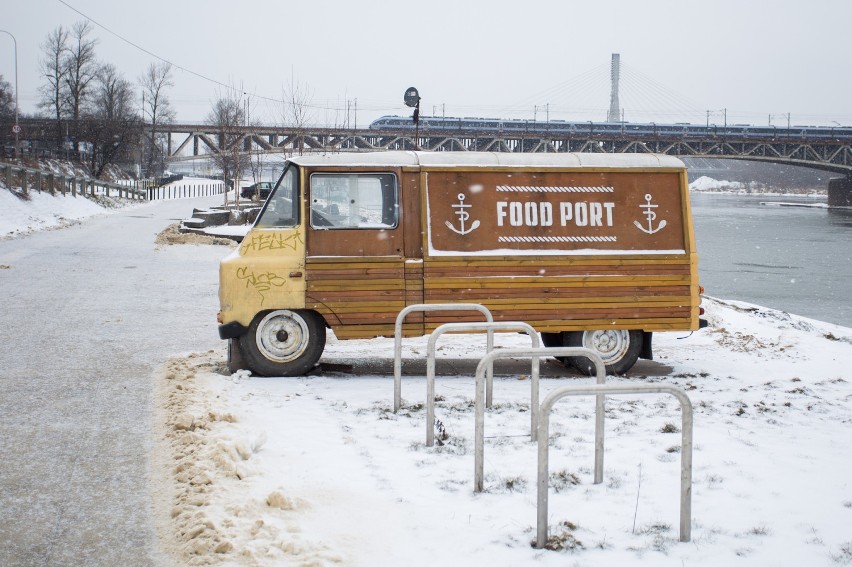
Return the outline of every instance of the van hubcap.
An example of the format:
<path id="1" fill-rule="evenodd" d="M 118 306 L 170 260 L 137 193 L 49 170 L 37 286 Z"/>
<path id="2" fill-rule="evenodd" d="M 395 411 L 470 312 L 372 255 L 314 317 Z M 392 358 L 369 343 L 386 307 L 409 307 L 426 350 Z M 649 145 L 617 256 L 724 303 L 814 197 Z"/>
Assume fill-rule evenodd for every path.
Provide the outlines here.
<path id="1" fill-rule="evenodd" d="M 583 346 L 597 352 L 605 364 L 609 365 L 622 359 L 628 351 L 630 343 L 629 331 L 625 330 L 599 330 L 595 331 L 584 331 L 582 342 Z"/>
<path id="2" fill-rule="evenodd" d="M 308 347 L 309 339 L 309 329 L 303 318 L 296 313 L 288 310 L 278 310 L 267 314 L 257 326 L 256 341 L 259 350 L 267 359 L 278 362 L 287 362 L 295 359 L 302 355 Z"/>

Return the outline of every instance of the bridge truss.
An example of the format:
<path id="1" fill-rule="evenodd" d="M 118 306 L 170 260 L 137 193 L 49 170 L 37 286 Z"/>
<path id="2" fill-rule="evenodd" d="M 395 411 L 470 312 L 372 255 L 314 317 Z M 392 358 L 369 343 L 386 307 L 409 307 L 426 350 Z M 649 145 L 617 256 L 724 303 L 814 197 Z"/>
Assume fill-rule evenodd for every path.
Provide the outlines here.
<path id="1" fill-rule="evenodd" d="M 173 125 L 168 126 L 168 161 L 180 161 L 232 151 L 236 145 L 243 152 L 297 153 L 399 150 L 520 152 L 527 153 L 568 152 L 617 153 L 658 153 L 684 157 L 730 158 L 795 164 L 813 168 L 842 172 L 852 171 L 852 140 L 826 137 L 805 139 L 786 135 L 780 128 L 776 137 L 758 140 L 720 135 L 701 136 L 639 135 L 627 131 L 623 134 L 590 132 L 553 135 L 533 132 L 511 133 L 447 130 L 422 130 L 416 140 L 414 131 L 328 128 L 244 127 L 233 129 L 225 137 L 207 125 Z M 219 143 L 227 138 L 228 144 Z"/>

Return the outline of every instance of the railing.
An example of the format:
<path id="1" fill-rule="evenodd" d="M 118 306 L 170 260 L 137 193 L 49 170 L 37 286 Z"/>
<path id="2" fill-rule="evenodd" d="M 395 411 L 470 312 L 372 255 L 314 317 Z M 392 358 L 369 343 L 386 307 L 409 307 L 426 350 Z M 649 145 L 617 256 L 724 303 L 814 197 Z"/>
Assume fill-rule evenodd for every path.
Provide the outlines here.
<path id="1" fill-rule="evenodd" d="M 673 395 L 680 401 L 682 410 L 681 471 L 680 504 L 680 542 L 689 542 L 691 537 L 691 506 L 693 418 L 692 405 L 686 393 L 680 388 L 670 385 L 641 384 L 623 385 L 597 385 L 587 385 L 567 386 L 553 391 L 542 401 L 538 437 L 537 515 L 537 532 L 536 547 L 542 548 L 547 544 L 548 522 L 548 486 L 549 474 L 548 451 L 550 413 L 555 403 L 564 397 L 583 395 L 595 395 L 599 398 L 607 395 L 665 393 Z M 598 418 L 603 419 L 602 411 L 598 410 Z"/>
<path id="2" fill-rule="evenodd" d="M 148 180 L 143 180 L 137 183 L 139 190 L 144 192 L 146 200 L 153 200 L 189 198 L 223 194 L 226 186 L 223 181 L 211 181 L 207 183 L 178 184 L 173 182 L 165 185 L 160 185 L 156 181 Z"/>
<path id="3" fill-rule="evenodd" d="M 426 382 L 427 388 L 426 399 L 427 409 L 426 424 L 427 428 L 426 445 L 430 447 L 434 445 L 434 433 L 435 353 L 437 340 L 443 333 L 473 331 L 520 331 L 528 334 L 534 348 L 540 348 L 540 342 L 537 331 L 528 324 L 521 322 L 486 322 L 484 323 L 450 323 L 444 324 L 435 329 L 428 339 L 427 348 L 427 371 Z M 532 359 L 531 378 L 531 440 L 535 442 L 538 414 L 539 370 L 539 357 Z M 492 404 L 493 388 L 493 371 L 486 378 L 486 395 L 485 406 L 490 408 Z M 487 347 L 486 355 L 492 353 L 493 343 Z"/>
<path id="4" fill-rule="evenodd" d="M 441 303 L 439 304 L 416 304 L 408 306 L 399 312 L 395 322 L 394 353 L 394 414 L 399 411 L 401 404 L 401 372 L 402 360 L 401 356 L 402 326 L 403 322 L 408 315 L 413 312 L 456 311 L 480 311 L 485 317 L 487 322 L 493 323 L 493 317 L 489 309 L 480 304 L 470 303 Z M 493 332 L 488 331 L 487 348 L 489 353 L 493 347 Z M 492 372 L 489 368 L 489 377 Z"/>
<path id="5" fill-rule="evenodd" d="M 117 196 L 135 200 L 154 200 L 198 197 L 222 194 L 226 188 L 224 182 L 211 180 L 207 183 L 179 184 L 171 183 L 163 185 L 162 180 L 147 180 L 124 182 L 108 182 L 87 177 L 67 175 L 0 162 L 0 179 L 3 179 L 7 188 L 19 187 L 25 195 L 31 190 L 65 195 L 70 194 L 75 197 L 79 194 L 102 195 L 111 196 L 114 192 Z"/>
<path id="6" fill-rule="evenodd" d="M 83 177 L 66 175 L 4 163 L 0 163 L 0 178 L 4 179 L 7 188 L 20 187 L 25 196 L 32 189 L 41 192 L 60 193 L 65 196 L 69 193 L 73 196 L 89 194 L 101 194 L 109 196 L 113 190 L 120 197 L 139 200 L 145 200 L 145 194 L 134 187 Z"/>

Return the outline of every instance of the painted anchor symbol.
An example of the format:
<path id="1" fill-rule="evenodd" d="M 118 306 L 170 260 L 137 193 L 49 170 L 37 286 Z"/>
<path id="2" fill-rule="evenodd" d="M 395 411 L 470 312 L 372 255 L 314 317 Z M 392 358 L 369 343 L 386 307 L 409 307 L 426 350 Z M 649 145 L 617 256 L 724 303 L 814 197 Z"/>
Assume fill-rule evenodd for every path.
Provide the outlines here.
<path id="1" fill-rule="evenodd" d="M 464 209 L 472 207 L 472 205 L 463 204 L 466 197 L 462 192 L 458 194 L 459 203 L 451 205 L 456 210 L 455 214 L 459 217 L 459 228 L 454 227 L 449 221 L 445 221 L 446 226 L 455 233 L 462 235 L 468 234 L 476 229 L 480 226 L 480 220 L 474 220 L 471 224 L 469 228 L 464 227 L 466 222 L 470 217 L 470 213 Z"/>
<path id="2" fill-rule="evenodd" d="M 638 221 L 634 221 L 635 226 L 647 234 L 653 234 L 659 231 L 665 227 L 668 221 L 662 219 L 656 229 L 653 226 L 653 222 L 656 218 L 656 213 L 652 210 L 659 206 L 655 204 L 651 204 L 652 198 L 652 194 L 646 194 L 645 196 L 646 204 L 639 206 L 645 210 L 644 214 L 646 215 L 648 226 L 646 230 Z"/>

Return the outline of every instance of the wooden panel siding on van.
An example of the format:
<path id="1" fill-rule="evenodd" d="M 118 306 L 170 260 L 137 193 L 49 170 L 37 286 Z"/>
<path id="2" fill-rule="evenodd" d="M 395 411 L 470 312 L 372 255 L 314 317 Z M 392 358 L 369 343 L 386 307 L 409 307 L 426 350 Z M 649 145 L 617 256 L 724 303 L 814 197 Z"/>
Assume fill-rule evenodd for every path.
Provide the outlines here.
<path id="1" fill-rule="evenodd" d="M 396 314 L 406 306 L 417 303 L 474 302 L 488 306 L 496 320 L 524 321 L 540 331 L 546 345 L 583 345 L 599 351 L 610 372 L 624 373 L 641 357 L 650 358 L 652 331 L 695 330 L 701 326 L 697 263 L 685 167 L 677 158 L 651 154 L 506 154 L 463 152 L 382 152 L 357 154 L 313 155 L 292 158 L 242 246 L 220 264 L 220 337 L 229 340 L 234 359 L 240 356 L 255 373 L 266 375 L 299 375 L 311 369 L 322 354 L 327 326 L 340 339 L 393 335 Z M 403 327 L 406 337 L 428 333 L 444 322 L 478 320 L 475 314 L 460 311 L 413 314 Z M 587 372 L 585 361 L 569 361 Z"/>

